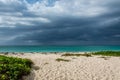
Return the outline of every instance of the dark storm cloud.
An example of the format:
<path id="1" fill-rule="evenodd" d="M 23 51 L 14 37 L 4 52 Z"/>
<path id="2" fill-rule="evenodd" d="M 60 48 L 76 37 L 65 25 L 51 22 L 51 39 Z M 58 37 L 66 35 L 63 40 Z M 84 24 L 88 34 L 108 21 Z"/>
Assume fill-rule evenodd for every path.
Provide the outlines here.
<path id="1" fill-rule="evenodd" d="M 86 44 L 84 45 L 91 44 L 105 44 L 103 45 L 108 44 L 112 44 L 110 45 L 114 44 L 116 44 L 114 45 L 119 44 L 120 38 L 120 36 L 118 36 L 120 33 L 120 27 L 119 22 L 114 24 L 115 25 L 105 26 L 104 24 L 104 27 L 102 27 L 98 28 L 93 26 L 98 26 L 93 24 L 96 24 L 94 20 L 90 22 L 92 23 L 88 25 L 87 20 L 86 22 L 85 20 L 86 24 L 82 23 L 74 24 L 72 24 L 77 22 L 74 22 L 73 23 L 69 20 L 67 21 L 72 23 L 70 25 L 70 23 L 66 25 L 65 23 L 64 25 L 60 23 L 61 24 L 56 23 L 58 24 L 55 24 L 60 26 L 56 26 L 46 25 L 46 28 L 43 28 L 39 27 L 39 26 L 34 28 L 34 31 L 32 28 L 26 29 L 26 31 L 24 31 L 25 29 L 19 31 L 25 32 L 23 33 L 27 35 L 21 36 L 16 38 L 15 41 L 22 42 L 29 44 L 35 43 L 36 44 L 40 44 L 44 45 L 44 44 L 48 45 L 49 44 L 53 45 L 57 44 L 61 45 L 60 44 L 64 45 L 62 44 L 68 44 L 66 45 L 72 44 L 73 46 L 73 44 L 77 45 L 82 44 L 82 45 Z M 32 34 L 26 34 L 27 30 L 29 31 L 27 32 Z M 79 21 L 82 21 L 81 18 Z M 64 18 L 63 21 L 65 20 Z M 73 20 L 75 21 L 75 19 Z M 76 20 L 78 21 L 78 19 Z M 61 26 L 63 27 L 60 27 Z"/>
<path id="2" fill-rule="evenodd" d="M 36 2 L 32 4 L 27 3 L 26 1 L 22 2 L 19 0 L 14 0 L 10 0 L 10 4 L 7 3 L 7 0 L 5 1 L 0 0 L 0 15 L 1 13 L 0 20 L 0 44 L 5 45 L 3 44 L 14 45 L 64 45 L 120 45 L 120 19 L 119 0 L 112 0 L 110 1 L 108 0 L 104 2 L 99 5 L 99 0 L 98 1 L 94 1 L 93 0 L 94 4 L 86 3 L 87 1 L 79 0 L 71 0 L 71 2 L 67 0 L 65 1 L 62 0 L 55 3 L 55 7 L 53 6 L 46 7 L 46 6 L 42 4 L 45 3 L 45 5 L 47 0 L 46 0 L 42 3 L 43 2 L 38 3 Z M 74 8 L 68 4 L 65 5 L 61 4 L 63 2 L 68 3 L 78 2 L 78 6 L 76 3 L 76 8 Z M 80 5 L 80 1 L 81 1 L 83 5 L 82 8 L 86 10 L 82 10 Z M 85 4 L 89 4 L 88 6 L 86 5 L 85 7 Z M 16 14 L 11 14 L 14 12 Z"/>

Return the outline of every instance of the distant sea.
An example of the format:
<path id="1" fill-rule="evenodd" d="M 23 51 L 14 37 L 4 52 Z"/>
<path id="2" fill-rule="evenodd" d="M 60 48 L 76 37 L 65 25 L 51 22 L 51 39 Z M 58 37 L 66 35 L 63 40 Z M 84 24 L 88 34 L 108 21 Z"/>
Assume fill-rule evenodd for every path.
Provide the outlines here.
<path id="1" fill-rule="evenodd" d="M 88 52 L 103 51 L 120 51 L 120 46 L 0 46 L 0 52 Z"/>

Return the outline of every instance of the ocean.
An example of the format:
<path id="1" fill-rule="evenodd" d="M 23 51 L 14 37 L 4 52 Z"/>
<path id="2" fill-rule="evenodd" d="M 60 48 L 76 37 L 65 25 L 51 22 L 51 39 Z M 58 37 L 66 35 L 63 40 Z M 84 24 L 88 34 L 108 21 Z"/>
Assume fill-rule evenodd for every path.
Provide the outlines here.
<path id="1" fill-rule="evenodd" d="M 0 52 L 88 52 L 103 51 L 120 51 L 120 46 L 0 46 Z"/>

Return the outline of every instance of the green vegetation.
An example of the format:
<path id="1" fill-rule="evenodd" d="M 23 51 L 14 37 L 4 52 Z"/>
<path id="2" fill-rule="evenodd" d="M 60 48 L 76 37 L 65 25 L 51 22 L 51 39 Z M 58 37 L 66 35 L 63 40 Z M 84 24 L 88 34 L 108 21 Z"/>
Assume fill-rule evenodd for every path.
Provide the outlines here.
<path id="1" fill-rule="evenodd" d="M 68 53 L 60 55 L 63 56 L 79 56 L 77 57 L 81 56 L 92 57 L 92 55 L 96 55 L 109 56 L 120 56 L 120 51 L 101 51 L 97 52 L 90 53 L 80 54 L 74 54 Z"/>
<path id="2" fill-rule="evenodd" d="M 62 55 L 63 56 L 82 56 L 91 57 L 92 55 L 87 53 L 85 54 L 73 54 L 67 53 Z"/>
<path id="3" fill-rule="evenodd" d="M 16 58 L 14 57 L 9 57 L 0 55 L 0 80 L 23 80 L 21 79 L 23 75 L 28 75 L 30 72 L 32 64 L 33 64 L 31 60 L 27 59 Z"/>
<path id="4" fill-rule="evenodd" d="M 69 62 L 71 60 L 66 59 L 58 58 L 55 60 L 59 62 L 62 61 Z"/>
<path id="5" fill-rule="evenodd" d="M 120 51 L 101 51 L 99 52 L 95 52 L 91 54 L 96 55 L 109 56 L 120 56 Z"/>

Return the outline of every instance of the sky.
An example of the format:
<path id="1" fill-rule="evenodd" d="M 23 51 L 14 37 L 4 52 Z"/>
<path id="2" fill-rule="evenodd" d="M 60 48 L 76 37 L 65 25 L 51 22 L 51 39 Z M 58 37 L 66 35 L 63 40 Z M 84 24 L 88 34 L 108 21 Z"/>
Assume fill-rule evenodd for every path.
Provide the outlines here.
<path id="1" fill-rule="evenodd" d="M 120 45 L 120 0 L 0 0 L 0 45 Z"/>

